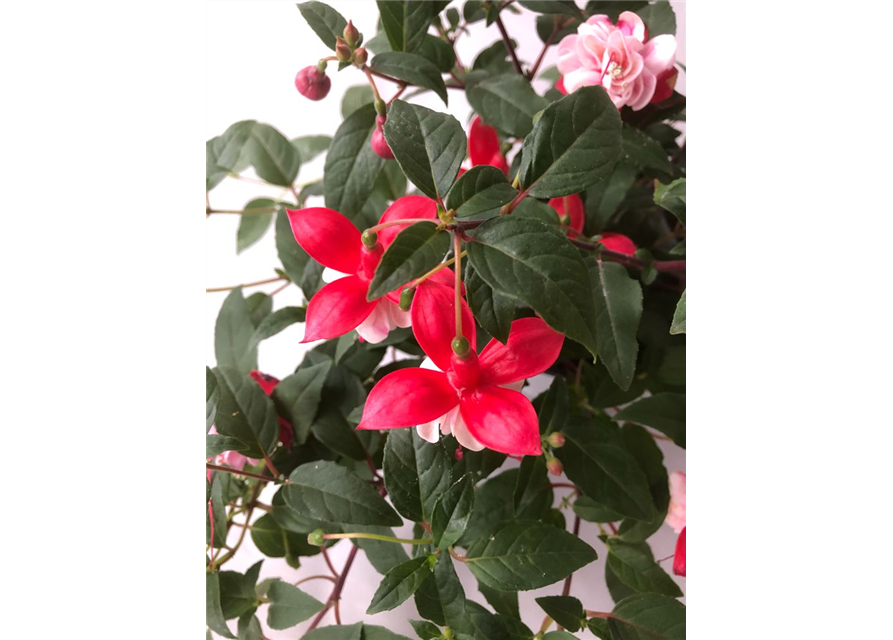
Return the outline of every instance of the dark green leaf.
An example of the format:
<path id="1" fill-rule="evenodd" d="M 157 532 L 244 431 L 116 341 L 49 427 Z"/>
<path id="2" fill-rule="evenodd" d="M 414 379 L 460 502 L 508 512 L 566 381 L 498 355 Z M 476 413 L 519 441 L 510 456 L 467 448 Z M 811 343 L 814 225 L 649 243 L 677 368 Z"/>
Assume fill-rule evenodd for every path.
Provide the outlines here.
<path id="1" fill-rule="evenodd" d="M 520 171 L 522 187 L 532 196 L 540 198 L 551 198 L 577 193 L 609 175 L 614 165 L 621 156 L 621 121 L 618 111 L 602 87 L 583 87 L 553 103 L 543 111 L 523 145 Z"/>
<path id="2" fill-rule="evenodd" d="M 327 151 L 332 140 L 331 136 L 323 135 L 309 135 L 292 139 L 291 144 L 298 150 L 302 163 L 309 162 L 321 154 Z"/>
<path id="3" fill-rule="evenodd" d="M 206 623 L 209 628 L 218 634 L 226 638 L 233 639 L 237 638 L 232 633 L 226 624 L 221 606 L 220 597 L 220 587 L 219 578 L 220 574 L 217 572 L 208 572 L 206 575 Z"/>
<path id="4" fill-rule="evenodd" d="M 349 87 L 345 92 L 344 96 L 341 103 L 341 111 L 342 119 L 345 119 L 365 105 L 374 103 L 374 95 L 369 84 L 360 85 Z"/>
<path id="5" fill-rule="evenodd" d="M 592 499 L 621 514 L 638 519 L 649 519 L 653 509 L 652 500 L 645 475 L 625 447 L 620 431 L 616 425 L 604 418 L 586 418 L 577 416 L 568 420 L 563 430 L 566 440 L 565 445 L 556 451 L 556 456 L 562 461 L 567 477 Z"/>
<path id="6" fill-rule="evenodd" d="M 379 53 L 372 60 L 370 64 L 371 68 L 379 72 L 417 86 L 433 90 L 447 105 L 448 103 L 447 90 L 440 71 L 434 63 L 417 54 L 398 51 Z"/>
<path id="7" fill-rule="evenodd" d="M 467 0 L 464 4 L 462 14 L 467 24 L 471 24 L 485 19 L 486 15 L 482 6 L 481 0 Z"/>
<path id="8" fill-rule="evenodd" d="M 579 20 L 569 20 L 554 14 L 550 15 L 549 14 L 537 16 L 536 21 L 536 28 L 537 34 L 544 45 L 548 41 L 550 45 L 556 45 L 565 37 L 576 33 L 580 23 Z M 558 78 L 554 77 L 550 77 L 541 72 L 537 79 L 548 80 L 554 83 Z M 565 25 L 552 35 L 557 25 Z"/>
<path id="9" fill-rule="evenodd" d="M 578 249 L 572 245 L 560 229 L 528 219 L 511 216 L 501 216 L 483 223 L 474 234 L 475 241 L 467 244 L 469 260 L 481 278 L 497 292 L 520 300 L 535 310 L 551 327 L 586 346 L 594 356 L 598 352 L 595 333 L 596 316 L 589 273 Z"/>
<path id="10" fill-rule="evenodd" d="M 269 557 L 284 557 L 286 553 L 285 532 L 276 520 L 272 513 L 267 513 L 252 523 L 250 532 L 252 541 L 260 552 Z"/>
<path id="11" fill-rule="evenodd" d="M 465 475 L 446 490 L 435 502 L 431 519 L 431 526 L 434 543 L 440 550 L 451 546 L 460 538 L 466 529 L 474 507 L 474 483 L 469 475 Z"/>
<path id="12" fill-rule="evenodd" d="M 569 404 L 569 392 L 564 378 L 556 376 L 545 395 L 538 411 L 538 418 L 541 434 L 546 435 L 556 432 L 560 432 L 563 428 L 568 416 Z"/>
<path id="13" fill-rule="evenodd" d="M 312 426 L 312 431 L 317 440 L 337 453 L 351 458 L 355 460 L 365 460 L 366 452 L 355 430 L 347 421 L 338 409 L 334 407 L 327 407 L 320 410 Z"/>
<path id="14" fill-rule="evenodd" d="M 674 335 L 679 334 L 684 334 L 686 331 L 686 292 L 683 291 L 673 316 L 672 324 L 670 330 L 670 334 Z"/>
<path id="15" fill-rule="evenodd" d="M 301 163 L 300 155 L 291 143 L 278 130 L 271 126 L 263 123 L 252 122 L 243 152 L 244 156 L 253 165 L 258 176 L 268 183 L 283 186 L 291 186 L 298 174 Z"/>
<path id="16" fill-rule="evenodd" d="M 658 205 L 674 214 L 684 226 L 686 223 L 686 182 L 685 178 L 680 178 L 667 185 L 658 183 L 654 192 L 654 202 Z"/>
<path id="17" fill-rule="evenodd" d="M 622 129 L 623 153 L 624 159 L 631 164 L 640 168 L 651 168 L 668 173 L 672 173 L 673 167 L 668 158 L 668 154 L 658 142 L 643 132 L 628 125 L 624 125 Z"/>
<path id="18" fill-rule="evenodd" d="M 638 594 L 626 598 L 616 605 L 609 620 L 610 627 L 615 640 L 685 640 L 686 614 L 685 606 L 677 600 L 667 596 L 655 594 Z"/>
<path id="19" fill-rule="evenodd" d="M 430 521 L 436 499 L 450 486 L 450 462 L 441 443 L 429 443 L 423 440 L 414 429 L 394 429 L 389 432 L 384 450 L 383 468 L 386 488 L 392 503 L 399 513 L 413 522 Z"/>
<path id="20" fill-rule="evenodd" d="M 227 531 L 228 525 L 225 506 L 227 502 L 230 484 L 234 479 L 229 473 L 216 471 L 211 473 L 210 492 L 210 507 L 206 516 L 206 543 L 211 545 L 211 518 L 213 514 L 214 534 L 213 547 L 220 549 L 226 545 Z"/>
<path id="21" fill-rule="evenodd" d="M 656 593 L 674 597 L 680 597 L 684 594 L 675 582 L 654 560 L 646 543 L 630 544 L 617 540 L 609 539 L 608 543 L 609 551 L 607 563 L 619 580 L 637 592 Z"/>
<path id="22" fill-rule="evenodd" d="M 477 273 L 473 266 L 469 263 L 466 269 L 465 282 L 467 299 L 475 318 L 486 332 L 503 344 L 507 342 L 514 316 L 515 304 L 512 298 L 494 291 Z"/>
<path id="23" fill-rule="evenodd" d="M 238 622 L 238 640 L 264 640 L 263 632 L 259 620 L 254 614 L 242 616 Z"/>
<path id="24" fill-rule="evenodd" d="M 594 365 L 583 362 L 581 380 L 588 401 L 591 406 L 600 409 L 628 403 L 641 396 L 645 389 L 645 382 L 641 379 L 635 379 L 627 391 L 621 390 L 613 381 L 609 373 L 602 363 L 598 362 Z"/>
<path id="25" fill-rule="evenodd" d="M 369 484 L 346 468 L 329 461 L 318 461 L 301 465 L 292 472 L 284 492 L 285 502 L 302 516 L 334 523 L 394 526 L 402 524 L 400 517 Z"/>
<path id="26" fill-rule="evenodd" d="M 513 496 L 519 472 L 518 468 L 513 468 L 496 475 L 477 487 L 475 498 L 476 507 L 465 533 L 458 544 L 466 548 L 475 541 L 488 533 L 499 523 L 514 517 L 514 507 Z"/>
<path id="27" fill-rule="evenodd" d="M 296 587 L 280 580 L 270 585 L 267 594 L 270 604 L 267 615 L 267 624 L 272 629 L 288 629 L 309 618 L 323 609 L 323 603 L 302 591 Z"/>
<path id="28" fill-rule="evenodd" d="M 453 566 L 452 561 L 448 554 L 442 552 L 434 568 L 434 573 L 426 579 L 416 593 L 414 599 L 419 615 L 441 626 L 447 625 L 454 626 L 462 622 L 466 611 L 466 600 L 464 591 Z"/>
<path id="29" fill-rule="evenodd" d="M 533 128 L 533 116 L 548 106 L 548 100 L 536 94 L 528 80 L 515 73 L 493 77 L 468 85 L 467 92 L 468 100 L 472 107 L 486 123 L 510 135 L 521 138 L 527 136 Z"/>
<path id="30" fill-rule="evenodd" d="M 614 640 L 609 629 L 608 620 L 603 618 L 590 618 L 587 623 L 587 629 L 598 638 L 602 640 Z"/>
<path id="31" fill-rule="evenodd" d="M 352 540 L 365 554 L 373 568 L 381 574 L 385 574 L 397 565 L 407 561 L 409 557 L 402 545 L 383 541 L 363 538 Z M 394 533 L 390 528 L 369 526 L 351 525 L 351 531 L 370 533 L 394 537 Z"/>
<path id="32" fill-rule="evenodd" d="M 305 298 L 310 299 L 321 283 L 321 276 L 314 274 L 314 270 L 308 267 L 315 263 L 296 241 L 285 210 L 281 210 L 277 215 L 275 225 L 275 237 L 278 257 L 286 273 L 291 281 L 302 288 Z"/>
<path id="33" fill-rule="evenodd" d="M 513 496 L 515 518 L 534 520 L 540 519 L 553 502 L 553 492 L 550 485 L 544 456 L 525 456 L 521 462 Z"/>
<path id="34" fill-rule="evenodd" d="M 455 65 L 456 60 L 453 48 L 450 44 L 443 40 L 430 34 L 426 34 L 417 52 L 417 54 L 429 61 L 431 61 L 441 73 L 449 73 Z"/>
<path id="35" fill-rule="evenodd" d="M 475 59 L 472 66 L 473 71 L 478 72 L 487 72 L 480 75 L 480 77 L 485 77 L 489 74 L 495 74 L 510 73 L 514 70 L 512 62 L 508 58 L 508 54 L 504 41 L 500 40 L 481 51 Z M 466 77 L 466 81 L 472 81 L 474 76 Z M 516 40 L 511 40 L 513 46 L 517 47 Z"/>
<path id="36" fill-rule="evenodd" d="M 371 301 L 395 290 L 415 278 L 419 277 L 440 264 L 450 247 L 450 236 L 448 232 L 439 230 L 434 222 L 418 222 L 402 230 L 388 247 L 381 259 L 367 293 L 367 299 Z"/>
<path id="37" fill-rule="evenodd" d="M 269 397 L 251 377 L 230 367 L 219 367 L 213 371 L 217 379 L 221 394 L 215 426 L 221 435 L 234 437 L 246 444 L 245 454 L 253 458 L 260 458 L 275 445 L 279 433 L 278 418 L 275 407 Z"/>
<path id="38" fill-rule="evenodd" d="M 638 171 L 632 164 L 621 160 L 615 165 L 613 170 L 607 178 L 596 183 L 587 189 L 585 195 L 586 230 L 593 233 L 604 230 L 608 222 L 619 209 L 636 178 Z"/>
<path id="39" fill-rule="evenodd" d="M 606 561 L 605 566 L 605 584 L 612 599 L 615 603 L 619 602 L 625 598 L 635 594 L 635 590 L 624 584 Z"/>
<path id="40" fill-rule="evenodd" d="M 466 153 L 466 138 L 461 126 L 454 117 L 397 99 L 391 106 L 384 128 L 385 137 L 398 162 L 406 175 L 424 194 L 432 198 L 444 197 L 454 181 Z"/>
<path id="41" fill-rule="evenodd" d="M 213 457 L 227 451 L 233 450 L 244 454 L 250 447 L 240 440 L 229 436 L 211 435 L 206 435 L 206 458 Z"/>
<path id="42" fill-rule="evenodd" d="M 243 211 L 245 212 L 240 218 L 240 222 L 237 234 L 237 255 L 260 240 L 269 228 L 273 220 L 274 213 L 259 213 L 259 211 L 272 210 L 276 209 L 274 200 L 263 198 L 253 200 L 244 206 Z"/>
<path id="43" fill-rule="evenodd" d="M 420 2 L 408 0 L 376 0 L 381 17 L 381 24 L 387 35 L 393 51 L 402 51 L 413 52 L 420 46 L 428 28 L 429 23 L 435 12 L 434 2 Z"/>
<path id="44" fill-rule="evenodd" d="M 586 615 L 582 603 L 577 598 L 569 596 L 543 596 L 535 599 L 538 605 L 559 625 L 567 629 L 572 632 L 578 631 L 585 623 Z"/>
<path id="45" fill-rule="evenodd" d="M 248 308 L 250 317 L 252 324 L 255 328 L 272 312 L 273 301 L 271 296 L 261 292 L 257 292 L 246 298 L 246 304 Z"/>
<path id="46" fill-rule="evenodd" d="M 642 313 L 642 292 L 640 283 L 629 276 L 626 268 L 617 263 L 590 258 L 588 262 L 590 275 L 594 288 L 594 298 L 597 316 L 597 333 L 598 355 L 617 385 L 624 391 L 630 388 L 636 369 L 636 361 L 638 350 L 637 332 Z"/>
<path id="47" fill-rule="evenodd" d="M 374 188 L 376 180 L 386 161 L 378 156 L 371 148 L 370 139 L 375 126 L 376 111 L 372 105 L 368 104 L 359 108 L 346 118 L 336 132 L 326 157 L 324 173 L 325 189 L 325 206 L 335 210 L 352 219 L 357 216 Z"/>
<path id="48" fill-rule="evenodd" d="M 481 593 L 496 612 L 508 616 L 520 618 L 518 598 L 518 593 L 514 591 L 499 591 L 479 582 L 478 587 Z"/>
<path id="49" fill-rule="evenodd" d="M 336 38 L 342 35 L 347 22 L 339 12 L 324 3 L 316 1 L 311 1 L 298 4 L 297 7 L 308 24 L 328 48 L 335 51 Z"/>
<path id="50" fill-rule="evenodd" d="M 272 397 L 280 414 L 284 417 L 293 425 L 295 432 L 295 441 L 301 445 L 306 439 L 315 416 L 320 402 L 323 386 L 331 366 L 331 362 L 323 362 L 319 364 L 301 368 L 295 373 L 285 378 L 277 384 L 273 392 Z"/>
<path id="51" fill-rule="evenodd" d="M 603 14 L 608 16 L 612 22 L 617 22 L 620 14 L 624 11 L 637 11 L 648 4 L 648 0 L 589 0 L 586 5 L 586 11 L 592 14 Z"/>
<path id="52" fill-rule="evenodd" d="M 219 386 L 215 377 L 209 367 L 206 367 L 206 432 L 213 424 L 216 416 L 220 395 Z"/>
<path id="53" fill-rule="evenodd" d="M 384 170 L 380 173 L 376 182 L 375 191 L 381 194 L 387 201 L 394 201 L 406 194 L 407 184 L 406 178 L 399 166 L 395 161 L 385 163 Z"/>
<path id="54" fill-rule="evenodd" d="M 574 512 L 582 519 L 591 522 L 605 523 L 610 522 L 616 522 L 622 519 L 622 515 L 614 511 L 595 501 L 587 496 L 580 496 L 574 503 L 573 508 Z"/>
<path id="55" fill-rule="evenodd" d="M 656 429 L 667 435 L 680 447 L 685 448 L 685 417 L 686 411 L 685 394 L 664 392 L 645 398 L 623 409 L 615 415 L 615 419 L 637 423 Z"/>
<path id="56" fill-rule="evenodd" d="M 560 14 L 578 17 L 582 17 L 582 13 L 572 0 L 518 0 L 518 4 L 534 12 L 545 14 Z"/>
<path id="57" fill-rule="evenodd" d="M 383 627 L 367 624 L 363 624 L 362 633 L 362 640 L 410 640 L 410 638 L 393 632 Z"/>
<path id="58" fill-rule="evenodd" d="M 663 464 L 663 454 L 650 434 L 643 428 L 637 425 L 627 424 L 621 429 L 626 447 L 636 460 L 646 476 L 653 499 L 654 509 L 650 521 L 624 520 L 619 529 L 619 537 L 626 542 L 644 542 L 659 529 L 665 520 L 669 503 L 669 491 L 667 471 Z"/>
<path id="59" fill-rule="evenodd" d="M 658 1 L 648 5 L 636 11 L 645 23 L 649 38 L 653 38 L 659 35 L 668 34 L 675 35 L 676 31 L 676 18 L 675 13 L 670 3 L 666 0 L 658 0 Z"/>
<path id="60" fill-rule="evenodd" d="M 242 293 L 241 287 L 236 287 L 228 295 L 223 304 L 217 318 L 215 329 L 215 354 L 218 366 L 230 367 L 247 374 L 250 371 L 257 368 L 257 348 L 251 346 L 251 339 L 254 329 L 249 310 Z"/>
<path id="61" fill-rule="evenodd" d="M 352 625 L 336 625 L 315 629 L 303 636 L 301 640 L 363 640 L 364 623 L 358 622 Z"/>
<path id="62" fill-rule="evenodd" d="M 239 617 L 247 613 L 253 613 L 257 606 L 257 597 L 255 591 L 261 561 L 249 568 L 244 574 L 233 571 L 219 571 L 220 597 L 220 603 L 224 619 L 230 619 Z"/>
<path id="63" fill-rule="evenodd" d="M 416 592 L 424 581 L 432 574 L 431 563 L 426 555 L 406 561 L 387 572 L 372 599 L 366 613 L 370 615 L 393 609 L 401 604 Z"/>
<path id="64" fill-rule="evenodd" d="M 256 345 L 262 341 L 279 333 L 287 327 L 297 323 L 305 322 L 306 316 L 306 307 L 285 307 L 272 313 L 264 318 L 257 327 L 253 334 L 249 344 Z"/>
<path id="65" fill-rule="evenodd" d="M 547 632 L 542 638 L 542 640 L 576 640 L 576 637 L 565 631 L 556 631 Z"/>
<path id="66" fill-rule="evenodd" d="M 466 565 L 479 580 L 494 588 L 504 590 L 528 590 L 546 586 L 564 578 L 597 558 L 596 551 L 576 536 L 547 524 L 529 521 L 510 521 L 498 526 L 490 535 L 480 539 L 468 550 Z"/>
<path id="67" fill-rule="evenodd" d="M 430 622 L 422 620 L 414 620 L 410 619 L 409 622 L 420 640 L 440 640 L 442 634 L 440 630 L 437 626 Z"/>
<path id="68" fill-rule="evenodd" d="M 455 210 L 457 217 L 467 217 L 496 209 L 510 202 L 519 194 L 510 184 L 506 176 L 500 169 L 489 165 L 480 165 L 472 168 L 459 177 L 448 193 L 445 202 L 446 208 Z"/>

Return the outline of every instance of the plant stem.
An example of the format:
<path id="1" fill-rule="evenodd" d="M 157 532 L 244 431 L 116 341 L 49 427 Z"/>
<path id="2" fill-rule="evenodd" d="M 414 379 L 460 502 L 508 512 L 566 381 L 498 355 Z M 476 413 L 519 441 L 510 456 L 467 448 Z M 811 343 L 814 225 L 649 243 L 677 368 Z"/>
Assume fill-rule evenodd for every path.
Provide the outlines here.
<path id="1" fill-rule="evenodd" d="M 572 572 L 566 579 L 562 591 L 562 596 L 569 596 L 573 576 Z M 578 514 L 575 518 L 573 526 L 573 535 L 579 537 L 579 532 L 581 520 Z"/>
<path id="2" fill-rule="evenodd" d="M 250 215 L 270 214 L 276 212 L 277 209 L 273 207 L 261 207 L 254 209 L 243 210 L 227 209 L 211 209 L 209 206 L 206 210 L 206 215 L 215 214 L 227 214 Z"/>
<path id="3" fill-rule="evenodd" d="M 599 612 L 587 610 L 586 609 L 585 613 L 587 617 L 592 618 L 609 619 L 614 616 L 609 612 Z"/>
<path id="4" fill-rule="evenodd" d="M 455 294 L 454 304 L 455 308 L 456 338 L 459 339 L 463 338 L 462 324 L 461 287 L 462 283 L 461 274 L 461 258 L 459 258 L 461 251 L 461 238 L 459 232 L 454 232 L 453 236 L 454 240 L 454 255 L 458 257 L 455 262 Z"/>
<path id="5" fill-rule="evenodd" d="M 206 463 L 206 468 L 218 471 L 226 472 L 234 475 L 238 475 L 255 479 L 267 482 L 278 482 L 278 479 L 258 474 L 238 470 L 228 467 L 210 463 Z M 284 483 L 288 483 L 287 478 Z"/>
<path id="6" fill-rule="evenodd" d="M 273 475 L 273 476 L 277 478 L 281 475 L 277 468 L 274 465 L 268 453 L 264 449 L 263 454 L 264 461 L 267 468 Z"/>
<path id="7" fill-rule="evenodd" d="M 467 562 L 467 557 L 459 554 L 455 552 L 452 546 L 448 547 L 448 551 L 451 557 L 456 560 L 463 563 Z"/>
<path id="8" fill-rule="evenodd" d="M 269 279 L 248 283 L 226 287 L 210 288 L 206 288 L 206 293 L 230 291 L 238 287 L 244 288 L 249 287 L 259 286 L 276 282 L 287 279 L 281 276 L 277 276 L 277 277 Z"/>
<path id="9" fill-rule="evenodd" d="M 417 545 L 430 544 L 434 541 L 430 538 L 412 539 L 400 538 L 378 534 L 357 532 L 351 533 L 329 534 L 323 534 L 322 538 L 326 540 L 333 539 L 368 539 L 399 543 Z"/>
<path id="10" fill-rule="evenodd" d="M 308 632 L 316 628 L 326 613 L 339 599 L 347 576 L 359 548 L 353 545 L 343 570 L 336 581 L 332 592 L 324 608 L 311 623 L 306 632 Z"/>
<path id="11" fill-rule="evenodd" d="M 292 282 L 288 281 L 273 291 L 268 295 L 273 296 L 284 290 Z"/>
<path id="12" fill-rule="evenodd" d="M 434 274 L 441 270 L 450 266 L 457 260 L 454 257 L 438 265 L 425 274 L 416 279 L 410 286 L 412 288 L 416 287 Z M 459 258 L 464 257 L 468 252 L 464 250 L 459 254 Z"/>
<path id="13" fill-rule="evenodd" d="M 339 575 L 332 562 L 328 554 L 326 546 L 321 547 L 323 557 L 329 569 L 336 579 Z"/>
<path id="14" fill-rule="evenodd" d="M 294 586 L 299 586 L 300 584 L 314 580 L 321 579 L 330 581 L 334 583 L 337 580 L 333 577 L 324 575 L 315 575 L 311 576 L 301 579 L 294 583 Z"/>
<path id="15" fill-rule="evenodd" d="M 381 230 L 398 225 L 408 225 L 423 222 L 435 222 L 430 219 L 401 219 L 399 220 L 394 220 L 382 223 L 366 229 L 365 231 L 371 233 L 376 233 Z"/>
<path id="16" fill-rule="evenodd" d="M 553 40 L 559 31 L 565 26 L 565 21 L 560 19 L 560 17 L 556 15 L 553 19 L 553 30 L 544 43 L 541 51 L 533 66 L 528 73 L 528 79 L 533 80 L 540 67 L 546 53 Z"/>
<path id="17" fill-rule="evenodd" d="M 645 266 L 644 262 L 635 257 L 609 250 L 604 248 L 602 244 L 598 242 L 590 242 L 573 238 L 569 238 L 572 244 L 586 250 L 594 250 L 601 249 L 600 257 L 630 267 L 636 268 L 641 270 Z M 686 269 L 686 260 L 680 260 L 666 261 L 656 260 L 651 263 L 657 271 L 671 273 L 685 273 Z"/>
<path id="18" fill-rule="evenodd" d="M 519 60 L 517 57 L 514 47 L 502 21 L 501 16 L 497 14 L 495 21 L 502 37 L 507 50 L 511 57 L 514 66 L 517 73 L 524 76 L 524 73 Z"/>
<path id="19" fill-rule="evenodd" d="M 378 90 L 373 75 L 374 72 L 367 66 L 365 64 L 362 68 L 370 84 L 373 91 L 374 96 L 376 100 L 381 101 L 381 97 Z M 396 82 L 400 82 L 399 80 L 395 80 Z"/>

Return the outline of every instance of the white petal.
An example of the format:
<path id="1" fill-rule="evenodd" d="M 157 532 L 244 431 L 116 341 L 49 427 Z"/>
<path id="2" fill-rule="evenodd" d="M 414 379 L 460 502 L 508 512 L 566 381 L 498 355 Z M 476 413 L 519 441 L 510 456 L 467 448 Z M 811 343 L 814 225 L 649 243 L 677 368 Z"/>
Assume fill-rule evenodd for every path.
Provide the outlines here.
<path id="1" fill-rule="evenodd" d="M 439 438 L 438 419 L 415 427 L 418 433 L 421 438 L 431 443 L 435 443 L 438 442 Z"/>
<path id="2" fill-rule="evenodd" d="M 323 281 L 327 284 L 348 276 L 351 274 L 347 274 L 340 272 L 326 266 L 321 276 Z"/>
<path id="3" fill-rule="evenodd" d="M 391 322 L 395 327 L 406 328 L 411 326 L 411 312 L 401 310 L 398 305 L 389 300 L 385 299 L 382 304 L 386 303 L 388 308 Z"/>
<path id="4" fill-rule="evenodd" d="M 479 451 L 483 449 L 484 445 L 475 440 L 468 430 L 467 426 L 457 407 L 455 416 L 452 421 L 451 428 L 452 433 L 456 438 L 460 445 L 472 451 Z"/>
<path id="5" fill-rule="evenodd" d="M 356 328 L 357 332 L 363 339 L 369 343 L 376 344 L 381 342 L 385 339 L 392 328 L 387 307 L 381 304 L 377 304 L 370 315 Z"/>

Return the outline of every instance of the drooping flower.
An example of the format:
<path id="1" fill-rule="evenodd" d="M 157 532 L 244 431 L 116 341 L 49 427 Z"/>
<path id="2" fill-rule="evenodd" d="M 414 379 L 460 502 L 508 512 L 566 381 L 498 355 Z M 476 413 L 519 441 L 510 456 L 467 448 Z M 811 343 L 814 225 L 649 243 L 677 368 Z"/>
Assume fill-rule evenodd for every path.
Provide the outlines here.
<path id="1" fill-rule="evenodd" d="M 664 99 L 671 94 L 675 80 L 669 72 L 674 67 L 676 51 L 676 37 L 667 33 L 648 40 L 644 21 L 634 12 L 625 11 L 620 14 L 617 24 L 613 24 L 607 15 L 594 15 L 578 27 L 577 34 L 567 35 L 558 45 L 558 69 L 562 75 L 560 87 L 569 93 L 582 86 L 602 85 L 617 108 L 629 106 L 637 112 L 650 103 Z M 663 85 L 657 91 L 658 77 Z"/>
<path id="2" fill-rule="evenodd" d="M 355 329 L 365 341 L 379 344 L 393 328 L 411 326 L 410 314 L 399 309 L 399 289 L 371 302 L 366 299 L 368 288 L 383 253 L 396 236 L 407 225 L 396 225 L 383 229 L 378 235 L 378 242 L 370 249 L 363 244 L 360 232 L 350 220 L 332 209 L 320 207 L 286 211 L 297 242 L 310 256 L 327 268 L 324 278 L 331 280 L 310 301 L 307 309 L 304 342 L 338 337 Z M 422 196 L 405 196 L 392 203 L 382 216 L 378 224 L 405 219 L 437 219 L 435 201 Z M 436 281 L 442 278 L 452 279 L 449 271 L 444 269 L 429 280 Z"/>
<path id="3" fill-rule="evenodd" d="M 634 242 L 628 237 L 620 233 L 608 232 L 600 233 L 599 243 L 600 241 L 606 249 L 619 253 L 632 256 L 636 252 L 637 248 Z"/>
<path id="4" fill-rule="evenodd" d="M 506 345 L 493 340 L 477 355 L 474 319 L 468 305 L 462 300 L 462 330 L 470 348 L 464 360 L 454 353 L 451 346 L 455 333 L 452 320 L 455 312 L 454 291 L 449 285 L 433 284 L 417 291 L 412 307 L 413 333 L 431 362 L 426 367 L 401 369 L 386 376 L 370 391 L 358 429 L 381 429 L 416 427 L 425 440 L 436 441 L 440 434 L 452 433 L 462 446 L 475 451 L 487 448 L 513 455 L 539 455 L 542 451 L 536 413 L 530 401 L 518 390 L 525 379 L 543 372 L 557 360 L 564 337 L 550 328 L 540 318 L 525 318 L 514 321 Z"/>
<path id="5" fill-rule="evenodd" d="M 295 86 L 301 94 L 311 100 L 316 101 L 321 100 L 327 96 L 331 87 L 331 79 L 325 74 L 324 70 L 320 70 L 315 64 L 304 68 L 299 71 L 295 78 Z"/>
<path id="6" fill-rule="evenodd" d="M 673 564 L 673 572 L 677 575 L 685 577 L 686 575 L 686 528 L 683 528 L 677 539 Z"/>
<path id="7" fill-rule="evenodd" d="M 679 472 L 672 472 L 669 477 L 670 501 L 667 515 L 665 519 L 665 523 L 672 528 L 676 533 L 680 533 L 686 526 L 686 474 Z"/>
<path id="8" fill-rule="evenodd" d="M 250 377 L 258 383 L 261 388 L 268 396 L 272 395 L 274 390 L 280 379 L 253 369 L 250 373 Z M 293 441 L 294 433 L 293 425 L 280 416 L 279 421 L 280 428 L 279 435 L 279 440 L 286 448 L 290 448 Z"/>
<path id="9" fill-rule="evenodd" d="M 559 217 L 566 216 L 567 218 L 568 235 L 575 237 L 582 234 L 585 221 L 585 213 L 583 201 L 577 193 L 572 195 L 550 199 L 548 204 L 555 210 Z"/>
<path id="10" fill-rule="evenodd" d="M 394 155 L 387 142 L 384 136 L 383 127 L 386 121 L 385 116 L 377 115 L 376 122 L 371 138 L 370 143 L 373 150 L 379 157 L 386 159 L 394 159 Z"/>

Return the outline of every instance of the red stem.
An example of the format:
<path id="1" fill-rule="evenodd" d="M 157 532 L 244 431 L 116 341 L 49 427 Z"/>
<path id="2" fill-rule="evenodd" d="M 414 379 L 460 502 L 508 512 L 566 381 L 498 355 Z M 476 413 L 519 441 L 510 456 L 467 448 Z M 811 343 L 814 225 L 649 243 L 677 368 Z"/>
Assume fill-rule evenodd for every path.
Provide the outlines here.
<path id="1" fill-rule="evenodd" d="M 344 567 L 341 573 L 338 577 L 332 592 L 326 603 L 324 608 L 314 619 L 306 631 L 308 632 L 316 628 L 329 609 L 332 608 L 339 599 L 347 576 L 358 550 L 358 546 L 352 546 L 351 550 Z"/>

